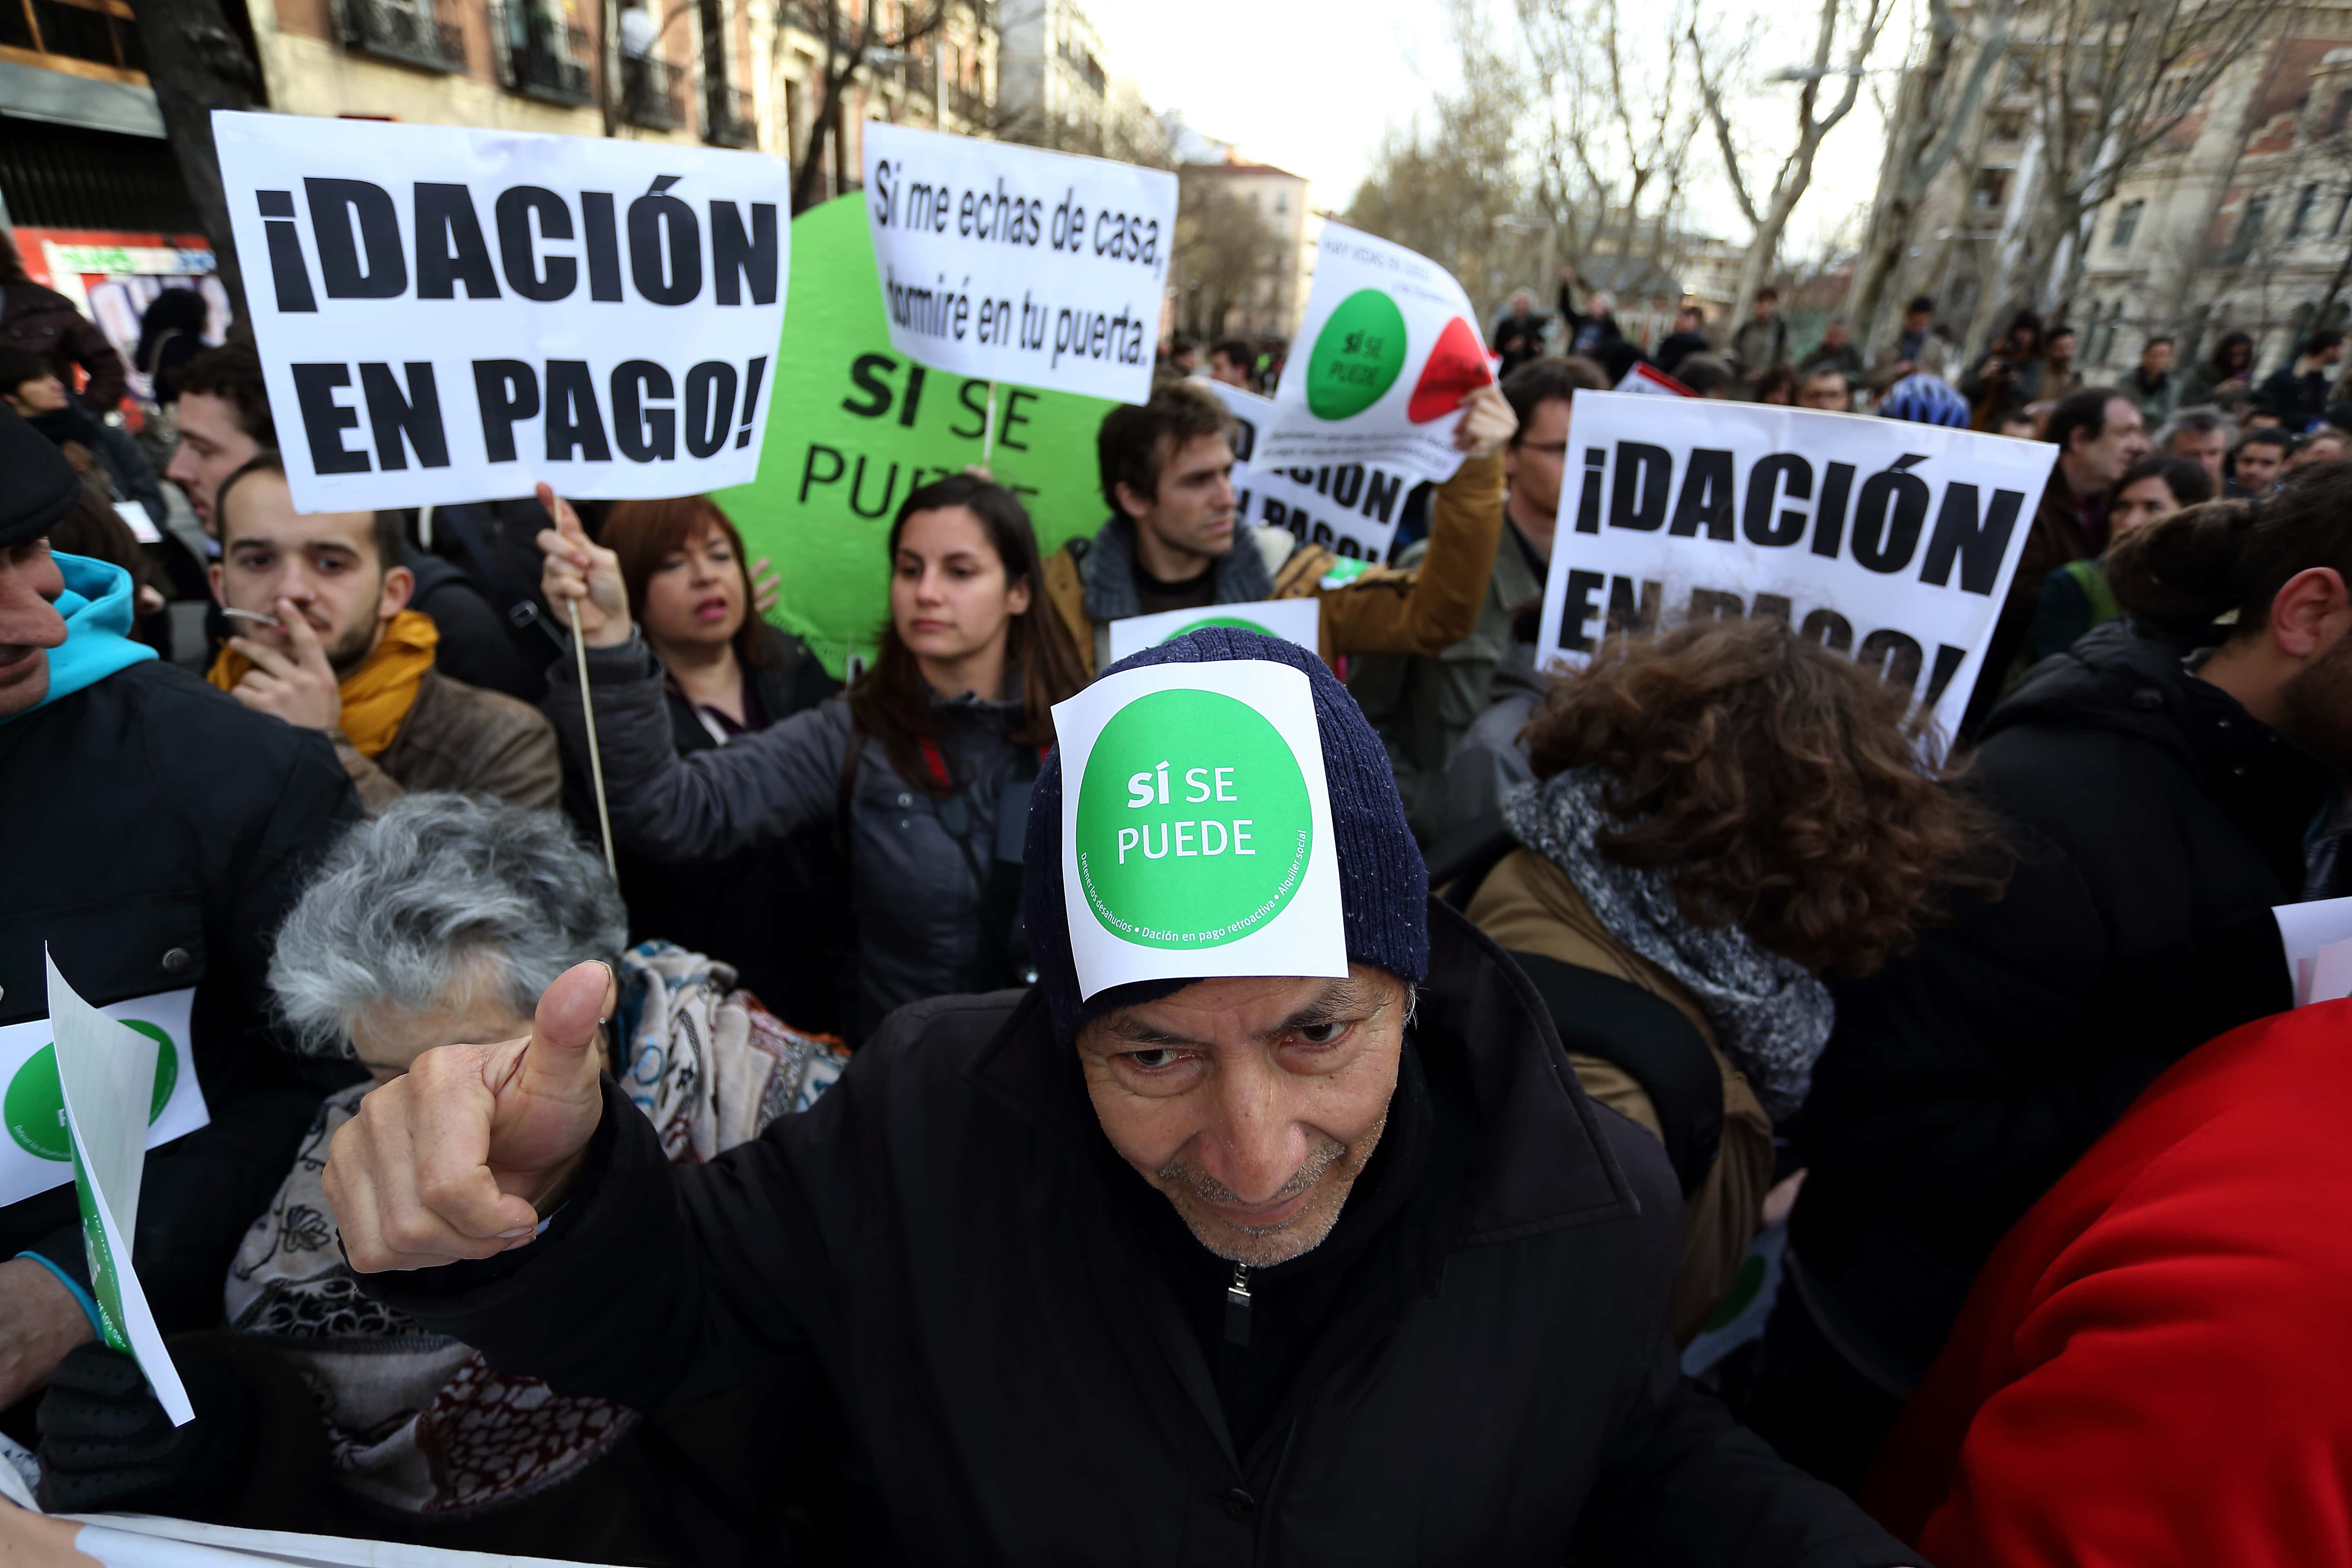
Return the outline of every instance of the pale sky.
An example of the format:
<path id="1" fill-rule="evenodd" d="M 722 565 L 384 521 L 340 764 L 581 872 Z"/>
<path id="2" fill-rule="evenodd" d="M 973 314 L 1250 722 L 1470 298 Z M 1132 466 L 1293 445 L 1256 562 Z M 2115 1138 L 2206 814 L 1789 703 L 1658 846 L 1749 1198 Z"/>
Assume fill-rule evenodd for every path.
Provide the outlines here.
<path id="1" fill-rule="evenodd" d="M 1238 143 L 1246 155 L 1307 177 L 1317 208 L 1344 209 L 1363 177 L 1389 122 L 1402 122 L 1455 77 L 1444 6 L 1427 0 L 1192 0 L 1175 9 L 1160 0 L 1082 0 L 1104 43 L 1108 70 L 1133 79 L 1154 110 L 1175 109 L 1202 135 Z M 1814 244 L 1867 199 L 1876 181 L 1884 124 L 1866 88 L 1853 110 L 1824 144 L 1810 196 L 1798 210 L 1789 242 L 1800 249 Z M 1737 242 L 1749 233 L 1719 175 L 1717 158 L 1707 138 L 1698 157 L 1708 182 L 1694 195 L 1696 225 Z M 1769 135 L 1793 116 L 1795 87 L 1772 88 L 1744 111 Z M 1900 22 L 1887 29 L 1882 58 L 1900 60 Z M 1875 79 L 1890 95 L 1895 78 Z M 1497 26 L 1507 26 L 1507 13 L 1497 6 Z"/>

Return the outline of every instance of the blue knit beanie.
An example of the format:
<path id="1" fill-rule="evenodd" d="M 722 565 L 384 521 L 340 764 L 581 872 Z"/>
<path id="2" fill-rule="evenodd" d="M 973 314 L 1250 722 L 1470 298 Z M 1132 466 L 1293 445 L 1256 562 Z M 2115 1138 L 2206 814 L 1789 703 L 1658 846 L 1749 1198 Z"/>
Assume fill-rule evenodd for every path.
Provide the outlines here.
<path id="1" fill-rule="evenodd" d="M 1966 397 L 1939 377 L 1924 373 L 1916 373 L 1896 383 L 1878 405 L 1877 414 L 1886 418 L 1965 429 L 1971 424 L 1971 407 Z"/>
<path id="2" fill-rule="evenodd" d="M 1259 660 L 1301 669 L 1309 680 L 1328 784 L 1348 957 L 1417 984 L 1427 977 L 1427 868 L 1406 823 L 1389 754 L 1351 696 L 1314 652 L 1292 642 L 1232 628 L 1208 627 L 1137 653 L 1105 670 L 1104 675 L 1162 664 Z M 1023 909 L 1030 952 L 1060 1040 L 1071 1043 L 1086 1021 L 1109 1011 L 1171 994 L 1191 982 L 1181 979 L 1145 981 L 1107 989 L 1082 1002 L 1068 930 L 1062 874 L 1062 760 L 1058 745 L 1046 758 L 1032 793 L 1025 843 Z"/>

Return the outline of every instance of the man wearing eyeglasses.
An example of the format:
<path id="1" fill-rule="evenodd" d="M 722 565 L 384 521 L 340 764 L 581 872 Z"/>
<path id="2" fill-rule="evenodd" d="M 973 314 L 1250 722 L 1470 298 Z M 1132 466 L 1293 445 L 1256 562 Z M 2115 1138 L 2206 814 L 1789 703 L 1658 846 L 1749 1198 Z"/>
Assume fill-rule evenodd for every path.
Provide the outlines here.
<path id="1" fill-rule="evenodd" d="M 1512 647 L 1514 613 L 1542 599 L 1559 506 L 1570 437 L 1571 400 L 1578 390 L 1608 391 L 1601 369 L 1588 359 L 1551 357 L 1527 363 L 1502 379 L 1501 390 L 1518 418 L 1518 427 L 1503 449 L 1506 524 L 1478 619 L 1469 635 L 1439 654 L 1425 657 L 1369 656 L 1351 660 L 1349 686 L 1387 743 L 1411 826 L 1425 843 L 1441 835 L 1441 779 L 1446 763 L 1464 733 L 1494 700 L 1489 691 L 1496 667 Z M 1417 542 L 1397 563 L 1414 566 L 1424 545 Z"/>

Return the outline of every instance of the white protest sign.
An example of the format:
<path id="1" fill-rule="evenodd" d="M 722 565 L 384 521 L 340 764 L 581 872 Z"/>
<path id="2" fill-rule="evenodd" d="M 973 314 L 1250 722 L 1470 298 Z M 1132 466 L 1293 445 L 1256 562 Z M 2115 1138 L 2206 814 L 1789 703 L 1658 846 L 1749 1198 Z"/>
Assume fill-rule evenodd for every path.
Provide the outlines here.
<path id="1" fill-rule="evenodd" d="M 153 1037 L 108 1017 L 78 996 L 45 952 L 50 1022 L 55 1037 L 57 1067 L 73 1162 L 90 1280 L 106 1342 L 134 1358 L 174 1426 L 194 1420 L 192 1408 L 137 1279 L 131 1260 L 150 1104 L 159 1047 Z"/>
<path id="2" fill-rule="evenodd" d="M 1451 442 L 1463 397 L 1496 379 L 1466 293 L 1445 269 L 1408 249 L 1330 222 L 1323 227 L 1304 322 L 1277 386 L 1270 423 L 1259 431 L 1254 462 L 1269 467 L 1293 468 L 1356 463 L 1384 466 L 1441 481 L 1452 476 L 1464 458 Z"/>
<path id="3" fill-rule="evenodd" d="M 1255 659 L 1153 666 L 1110 674 L 1053 710 L 1062 754 L 1062 878 L 1081 996 L 1139 980 L 1238 975 L 1345 976 L 1348 968 L 1328 789 L 1309 680 L 1302 670 Z"/>
<path id="4" fill-rule="evenodd" d="M 1221 383 L 1208 382 L 1204 387 L 1223 402 L 1234 421 L 1233 444 L 1237 462 L 1232 475 L 1240 522 L 1249 526 L 1267 525 L 1286 528 L 1301 543 L 1321 545 L 1343 558 L 1380 563 L 1386 560 L 1407 498 L 1418 476 L 1402 469 L 1361 463 L 1323 464 L 1313 468 L 1276 468 L 1255 466 L 1258 434 L 1272 418 L 1274 401 Z"/>
<path id="5" fill-rule="evenodd" d="M 526 494 L 541 479 L 567 496 L 646 499 L 699 493 L 754 479 L 786 295 L 790 169 L 773 157 L 667 143 L 215 110 L 213 123 L 236 242 L 247 268 L 247 298 L 295 504 L 307 511 L 436 504 Z"/>
<path id="6" fill-rule="evenodd" d="M 1318 649 L 1321 606 L 1317 597 L 1305 596 L 1276 600 L 1247 602 L 1134 616 L 1111 622 L 1108 629 L 1109 658 L 1114 664 L 1134 653 L 1207 626 L 1235 628 L 1291 641 L 1314 651 Z"/>
<path id="7" fill-rule="evenodd" d="M 1542 668 L 1580 665 L 1610 629 L 1675 626 L 1695 616 L 1773 616 L 1916 692 L 1950 735 L 1966 707 L 2056 452 L 2051 446 L 1905 422 L 1785 407 L 1579 391 L 1573 399 L 1571 447 L 1536 658 Z"/>
<path id="8" fill-rule="evenodd" d="M 1172 173 L 868 121 L 863 128 L 865 202 L 893 349 L 934 370 L 1139 404 L 1148 401 L 1177 205 L 1177 182 Z"/>
<path id="9" fill-rule="evenodd" d="M 2278 927 L 2296 1006 L 2305 1005 L 2315 998 L 2314 984 L 2319 961 L 2326 950 L 2352 940 L 2352 897 L 2313 900 L 2274 907 L 2272 913 Z"/>
<path id="10" fill-rule="evenodd" d="M 0 1026 L 0 1206 L 71 1181 L 72 1157 L 50 1022 L 44 1019 Z M 157 1050 L 144 1144 L 150 1150 L 208 1124 L 208 1111 L 189 1055 L 193 988 L 118 1002 L 101 1010 L 105 1016 L 152 1038 Z"/>
<path id="11" fill-rule="evenodd" d="M 1614 389 L 1619 392 L 1640 395 L 1692 397 L 1698 395 L 1667 374 L 1646 363 L 1638 362 L 1630 367 Z"/>

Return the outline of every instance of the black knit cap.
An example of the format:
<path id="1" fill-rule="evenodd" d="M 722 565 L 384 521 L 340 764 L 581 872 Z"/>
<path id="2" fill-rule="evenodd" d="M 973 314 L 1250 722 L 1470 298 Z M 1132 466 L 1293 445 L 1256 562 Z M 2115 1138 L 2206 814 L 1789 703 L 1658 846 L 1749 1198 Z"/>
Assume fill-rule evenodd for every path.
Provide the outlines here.
<path id="1" fill-rule="evenodd" d="M 46 535 L 77 503 L 80 480 L 57 446 L 8 408 L 0 405 L 0 548 L 17 546 Z"/>
<path id="2" fill-rule="evenodd" d="M 1427 977 L 1427 868 L 1406 823 L 1389 754 L 1349 693 L 1314 652 L 1295 643 L 1233 628 L 1209 627 L 1136 653 L 1103 672 L 1107 675 L 1162 664 L 1255 661 L 1288 666 L 1308 676 L 1327 777 L 1348 957 L 1417 984 Z M 1182 979 L 1149 980 L 1110 988 L 1082 1001 L 1068 931 L 1061 868 L 1062 754 L 1057 745 L 1046 759 L 1032 793 L 1025 843 L 1023 909 L 1030 952 L 1060 1040 L 1071 1043 L 1085 1022 L 1106 1012 L 1170 995 L 1192 982 Z"/>

